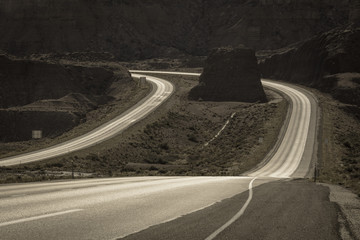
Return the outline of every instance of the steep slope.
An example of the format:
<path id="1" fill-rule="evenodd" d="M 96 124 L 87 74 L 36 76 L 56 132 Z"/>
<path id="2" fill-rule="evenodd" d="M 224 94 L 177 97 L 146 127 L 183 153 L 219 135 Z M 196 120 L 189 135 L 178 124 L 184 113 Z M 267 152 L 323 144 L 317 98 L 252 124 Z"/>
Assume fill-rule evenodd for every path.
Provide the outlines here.
<path id="1" fill-rule="evenodd" d="M 321 115 L 318 136 L 319 145 L 317 167 L 320 180 L 341 185 L 352 188 L 355 192 L 359 192 L 360 180 L 360 101 L 360 27 L 351 26 L 346 28 L 338 28 L 316 36 L 308 40 L 281 51 L 271 57 L 260 64 L 263 76 L 298 83 L 316 88 L 328 94 L 324 94 L 315 90 L 320 107 Z"/>
<path id="2" fill-rule="evenodd" d="M 118 66 L 116 70 L 105 69 L 104 67 L 53 63 L 48 62 L 17 59 L 4 55 L 0 55 L 0 76 L 1 80 L 0 93 L 0 141 L 14 141 L 31 139 L 31 134 L 32 130 L 43 130 L 43 136 L 55 136 L 76 126 L 85 116 L 87 112 L 96 108 L 100 105 L 121 97 L 122 90 L 134 84 L 129 73 L 125 68 Z"/>
<path id="3" fill-rule="evenodd" d="M 35 101 L 43 99 L 52 99 L 60 98 L 72 92 L 77 92 L 86 94 L 99 95 L 103 94 L 105 90 L 110 86 L 115 77 L 113 72 L 99 67 L 86 67 L 71 65 L 65 65 L 42 62 L 38 61 L 24 60 L 18 60 L 9 58 L 5 55 L 0 55 L 0 73 L 2 85 L 0 89 L 0 107 L 8 107 L 28 104 Z"/>
<path id="4" fill-rule="evenodd" d="M 320 34 L 308 40 L 286 49 L 279 53 L 274 55 L 260 63 L 260 67 L 264 78 L 267 77 L 279 79 L 297 83 L 301 83 L 310 86 L 315 87 L 325 92 L 329 92 L 335 97 L 345 103 L 352 104 L 360 106 L 360 50 L 360 28 L 352 26 L 345 28 L 337 28 L 323 34 Z"/>
<path id="5" fill-rule="evenodd" d="M 310 37 L 316 33 L 328 30 L 342 24 L 347 23 L 349 14 L 349 0 L 336 1 L 332 0 L 321 1 L 301 0 L 221 0 L 215 1 L 193 0 L 152 0 L 148 1 L 134 0 L 124 0 L 120 1 L 110 0 L 57 0 L 0 0 L 0 48 L 16 55 L 23 54 L 57 52 L 89 51 L 102 52 L 107 51 L 115 54 L 117 58 L 125 60 L 163 56 L 175 57 L 185 53 L 202 55 L 207 54 L 209 49 L 216 47 L 229 45 L 234 46 L 241 44 L 257 49 L 279 48 L 296 41 Z"/>

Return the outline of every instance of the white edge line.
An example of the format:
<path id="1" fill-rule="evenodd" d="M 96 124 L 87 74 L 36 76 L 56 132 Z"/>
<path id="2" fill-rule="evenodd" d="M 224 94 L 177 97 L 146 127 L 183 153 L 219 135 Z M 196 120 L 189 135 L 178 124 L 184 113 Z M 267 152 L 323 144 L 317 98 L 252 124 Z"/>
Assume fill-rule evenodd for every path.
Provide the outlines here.
<path id="1" fill-rule="evenodd" d="M 213 239 L 220 233 L 228 227 L 242 216 L 246 209 L 252 199 L 253 194 L 252 185 L 255 180 L 258 177 L 256 177 L 252 179 L 252 180 L 249 184 L 249 196 L 247 200 L 243 206 L 238 213 L 235 214 L 231 219 L 218 229 L 205 239 L 206 240 L 211 240 Z"/>
<path id="2" fill-rule="evenodd" d="M 84 209 L 73 209 L 71 210 L 70 210 L 59 212 L 47 214 L 42 215 L 38 216 L 21 219 L 16 220 L 7 222 L 0 223 L 0 227 L 2 227 L 15 224 L 20 223 L 37 220 L 45 218 L 47 218 L 62 215 L 75 212 L 81 211 Z"/>

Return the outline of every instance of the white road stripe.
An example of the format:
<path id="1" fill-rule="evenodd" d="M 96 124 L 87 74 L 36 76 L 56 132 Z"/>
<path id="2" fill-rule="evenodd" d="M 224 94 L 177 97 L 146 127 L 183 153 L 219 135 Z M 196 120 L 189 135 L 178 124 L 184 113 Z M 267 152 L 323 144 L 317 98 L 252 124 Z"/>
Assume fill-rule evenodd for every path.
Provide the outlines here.
<path id="1" fill-rule="evenodd" d="M 26 218 L 16 220 L 2 223 L 0 223 L 0 227 L 2 227 L 15 224 L 31 221 L 37 220 L 41 219 L 46 218 L 57 216 L 71 213 L 81 211 L 84 209 L 73 209 L 71 210 L 70 210 L 59 212 L 48 214 L 46 214 L 38 216 Z"/>
<path id="2" fill-rule="evenodd" d="M 252 179 L 252 180 L 249 184 L 249 196 L 247 200 L 243 206 L 238 213 L 235 214 L 231 219 L 218 229 L 205 239 L 206 240 L 211 240 L 213 239 L 220 233 L 232 224 L 242 216 L 249 204 L 252 199 L 253 195 L 252 185 L 254 181 L 255 181 L 257 177 L 256 177 Z"/>

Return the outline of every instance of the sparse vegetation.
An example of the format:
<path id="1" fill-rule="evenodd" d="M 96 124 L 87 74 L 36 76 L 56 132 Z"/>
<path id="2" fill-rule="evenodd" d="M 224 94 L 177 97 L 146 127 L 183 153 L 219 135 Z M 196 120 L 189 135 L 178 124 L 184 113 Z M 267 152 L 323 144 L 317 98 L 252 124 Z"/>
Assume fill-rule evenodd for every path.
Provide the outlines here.
<path id="1" fill-rule="evenodd" d="M 124 85 L 123 92 L 123 98 L 112 102 L 108 104 L 103 105 L 98 108 L 87 113 L 85 118 L 82 123 L 75 127 L 69 131 L 61 135 L 54 138 L 45 138 L 41 139 L 18 142 L 0 143 L 0 158 L 3 158 L 21 153 L 24 153 L 37 150 L 46 147 L 55 145 L 86 133 L 95 128 L 109 121 L 123 112 L 132 106 L 137 102 L 148 94 L 150 90 L 150 86 L 145 86 L 142 88 L 138 88 L 135 82 L 131 85 Z"/>
<path id="2" fill-rule="evenodd" d="M 325 182 L 341 185 L 347 188 L 349 188 L 360 196 L 360 123 L 355 115 L 343 110 L 345 105 L 336 101 L 329 96 L 321 93 L 316 93 L 319 97 L 322 116 L 320 133 L 319 166 L 319 180 Z"/>
<path id="3" fill-rule="evenodd" d="M 197 82 L 197 78 L 193 77 L 173 76 L 164 76 L 174 82 L 178 90 L 172 97 L 161 109 L 119 136 L 91 148 L 61 157 L 36 163 L 1 169 L 1 182 L 22 181 L 22 179 L 5 179 L 9 176 L 19 175 L 26 179 L 34 181 L 51 178 L 70 178 L 72 170 L 76 173 L 74 177 L 87 176 L 99 177 L 106 176 L 161 175 L 238 175 L 254 166 L 261 161 L 276 140 L 287 110 L 287 105 L 285 101 L 257 104 L 253 104 L 237 102 L 205 102 L 189 101 L 186 94 Z M 218 138 L 205 147 L 204 144 L 214 137 L 234 112 L 236 114 Z M 40 174 L 39 170 L 45 170 Z M 60 176 L 59 172 L 64 172 Z M 259 142 L 260 137 L 263 141 Z"/>

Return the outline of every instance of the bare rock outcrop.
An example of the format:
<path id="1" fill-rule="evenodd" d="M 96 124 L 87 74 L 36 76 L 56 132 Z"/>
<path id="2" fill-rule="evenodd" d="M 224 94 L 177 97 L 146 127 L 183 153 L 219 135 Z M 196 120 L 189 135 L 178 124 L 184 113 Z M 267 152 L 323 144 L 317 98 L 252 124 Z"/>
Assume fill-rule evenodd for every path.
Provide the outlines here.
<path id="1" fill-rule="evenodd" d="M 226 47 L 228 48 L 219 48 L 211 52 L 205 63 L 205 66 L 199 80 L 199 85 L 193 88 L 190 92 L 189 97 L 196 100 L 201 99 L 211 101 L 231 101 L 254 102 L 265 102 L 266 98 L 260 79 L 260 73 L 254 51 L 250 49 L 241 47 L 235 48 Z"/>
<path id="2" fill-rule="evenodd" d="M 122 89 L 132 84 L 133 82 L 129 73 L 124 67 L 111 65 L 107 68 L 99 66 L 88 66 L 72 64 L 61 64 L 53 62 L 48 62 L 19 59 L 6 55 L 0 55 L 0 77 L 1 81 L 0 90 L 0 141 L 18 141 L 31 139 L 31 134 L 32 130 L 42 130 L 45 137 L 52 137 L 69 130 L 81 122 L 85 117 L 87 112 L 96 108 L 100 105 L 121 97 Z"/>
<path id="3" fill-rule="evenodd" d="M 0 109 L 0 141 L 8 142 L 11 141 L 19 141 L 30 140 L 32 137 L 32 130 L 42 130 L 42 137 L 53 137 L 59 135 L 64 132 L 69 130 L 79 124 L 80 120 L 80 116 L 73 112 L 65 111 L 41 111 L 4 109 Z"/>
<path id="4" fill-rule="evenodd" d="M 42 99 L 55 99 L 60 98 L 72 92 L 94 95 L 102 95 L 114 80 L 114 73 L 101 67 L 87 67 L 71 65 L 65 65 L 43 62 L 27 60 L 20 60 L 12 59 L 4 55 L 0 55 L 0 76 L 1 80 L 0 95 L 0 107 L 7 107 L 23 105 Z"/>
<path id="5" fill-rule="evenodd" d="M 360 84 L 359 79 L 360 65 L 360 28 L 353 25 L 343 28 L 337 28 L 322 34 L 320 34 L 306 41 L 301 42 L 297 44 L 277 53 L 260 63 L 260 68 L 264 77 L 273 78 L 303 84 L 320 89 L 325 92 L 328 92 L 341 101 L 345 103 L 354 104 L 360 106 Z"/>

